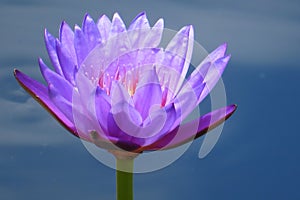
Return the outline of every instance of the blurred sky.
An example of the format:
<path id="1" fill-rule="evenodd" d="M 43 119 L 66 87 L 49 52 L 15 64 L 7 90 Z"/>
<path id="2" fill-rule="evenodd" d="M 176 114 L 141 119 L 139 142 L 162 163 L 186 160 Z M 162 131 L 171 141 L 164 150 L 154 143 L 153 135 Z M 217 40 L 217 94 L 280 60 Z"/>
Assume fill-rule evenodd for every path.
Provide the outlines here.
<path id="1" fill-rule="evenodd" d="M 81 24 L 84 15 L 87 11 L 95 20 L 104 13 L 110 17 L 117 11 L 128 25 L 135 16 L 145 10 L 152 26 L 160 17 L 164 18 L 166 28 L 178 30 L 183 26 L 191 23 L 194 27 L 196 40 L 210 52 L 225 41 L 229 44 L 228 53 L 232 54 L 232 58 L 223 76 L 227 94 L 227 102 L 239 104 L 238 110 L 226 123 L 221 137 L 213 151 L 204 159 L 198 159 L 198 152 L 202 140 L 194 142 L 189 150 L 179 159 L 167 168 L 155 172 L 135 175 L 135 195 L 137 200 L 198 199 L 213 200 L 228 199 L 235 200 L 300 199 L 299 183 L 300 175 L 300 135 L 297 126 L 299 122 L 300 48 L 300 2 L 295 0 L 236 1 L 232 0 L 225 1 L 217 0 L 205 1 L 187 0 L 116 1 L 80 0 L 0 0 L 0 164 L 0 200 L 70 199 L 75 200 L 114 199 L 114 189 L 115 179 L 113 170 L 101 164 L 90 155 L 80 141 L 65 130 L 44 110 L 18 86 L 13 76 L 13 69 L 16 68 L 41 81 L 37 60 L 38 56 L 48 60 L 43 39 L 43 32 L 45 27 L 57 37 L 59 25 L 65 19 L 70 25 Z"/>

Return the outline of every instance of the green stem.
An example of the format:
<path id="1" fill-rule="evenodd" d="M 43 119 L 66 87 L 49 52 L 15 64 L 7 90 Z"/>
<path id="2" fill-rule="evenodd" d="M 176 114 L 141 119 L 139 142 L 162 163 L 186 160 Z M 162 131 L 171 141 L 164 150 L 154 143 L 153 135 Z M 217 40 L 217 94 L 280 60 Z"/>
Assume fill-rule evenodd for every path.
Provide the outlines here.
<path id="1" fill-rule="evenodd" d="M 134 159 L 120 159 L 116 158 L 116 184 L 117 200 L 133 200 L 133 167 Z"/>

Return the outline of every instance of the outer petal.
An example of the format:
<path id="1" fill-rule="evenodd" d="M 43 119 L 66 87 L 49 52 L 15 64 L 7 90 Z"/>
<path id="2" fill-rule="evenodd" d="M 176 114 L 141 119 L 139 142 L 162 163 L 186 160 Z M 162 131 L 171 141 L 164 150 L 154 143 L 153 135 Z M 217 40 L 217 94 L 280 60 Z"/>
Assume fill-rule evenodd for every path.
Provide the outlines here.
<path id="1" fill-rule="evenodd" d="M 219 46 L 219 47 L 209 54 L 209 56 L 207 58 L 211 61 L 209 62 L 214 62 L 218 59 L 225 56 L 225 54 L 227 47 L 227 43 L 225 43 Z"/>
<path id="2" fill-rule="evenodd" d="M 73 116 L 72 108 L 73 106 L 72 102 L 71 102 L 64 98 L 60 92 L 53 86 L 55 85 L 49 84 L 48 87 L 48 93 L 51 100 L 57 108 L 61 110 L 68 119 L 73 123 L 74 123 Z"/>
<path id="3" fill-rule="evenodd" d="M 69 53 L 68 49 L 66 49 L 64 45 L 62 45 L 57 39 L 56 47 L 57 53 L 62 69 L 63 73 L 65 77 L 71 84 L 75 85 L 74 78 L 77 68 L 76 62 L 76 58 L 72 57 L 73 56 Z"/>
<path id="4" fill-rule="evenodd" d="M 78 137 L 78 134 L 74 125 L 57 107 L 53 104 L 48 95 L 48 92 L 46 87 L 35 80 L 29 77 L 21 72 L 15 69 L 14 73 L 15 77 L 20 85 L 39 103 L 55 118 L 58 122 L 74 135 Z"/>
<path id="5" fill-rule="evenodd" d="M 198 104 L 198 100 L 202 93 L 204 89 L 206 84 L 204 83 L 199 83 L 199 85 L 192 88 L 191 86 L 187 85 L 181 90 L 180 90 L 179 94 L 175 97 L 173 101 L 175 104 L 177 114 L 180 116 L 174 124 L 173 126 L 174 128 L 188 116 Z"/>
<path id="6" fill-rule="evenodd" d="M 109 34 L 111 27 L 111 22 L 107 16 L 106 15 L 102 15 L 104 16 L 100 17 L 97 23 L 97 27 L 101 36 L 102 42 L 103 43 L 104 43 L 108 40 Z"/>
<path id="7" fill-rule="evenodd" d="M 119 15 L 118 13 L 115 13 L 112 20 L 112 24 L 110 32 L 110 37 L 112 37 L 116 36 L 116 35 L 121 33 L 126 32 L 126 27 L 123 21 Z"/>
<path id="8" fill-rule="evenodd" d="M 91 135 L 90 137 L 91 132 L 97 132 L 98 135 L 102 138 L 106 138 L 104 133 L 100 126 L 96 116 L 95 103 L 94 105 L 95 99 L 95 95 L 90 95 L 88 106 L 85 101 L 83 103 L 82 97 L 78 90 L 74 90 L 73 94 L 72 107 L 72 111 L 74 122 L 78 131 L 79 136 L 84 139 L 90 141 L 92 140 Z"/>
<path id="9" fill-rule="evenodd" d="M 128 31 L 136 29 L 146 29 L 150 28 L 150 26 L 145 12 L 142 12 L 136 16 L 131 23 L 128 29 Z"/>
<path id="10" fill-rule="evenodd" d="M 185 84 L 183 85 L 182 89 L 187 88 L 185 87 L 191 88 L 195 88 L 200 84 L 205 83 L 206 85 L 197 102 L 197 104 L 201 102 L 209 93 L 213 88 L 220 78 L 230 58 L 230 56 L 224 56 L 226 48 L 226 44 L 223 44 L 207 56 L 200 64 L 192 73 Z"/>
<path id="11" fill-rule="evenodd" d="M 203 91 L 198 101 L 199 102 L 200 102 L 206 97 L 216 84 L 222 75 L 227 64 L 230 58 L 230 56 L 226 56 L 226 57 L 221 58 L 216 61 L 213 66 L 207 73 L 207 74 L 205 77 L 204 81 L 206 84 L 206 86 Z"/>
<path id="12" fill-rule="evenodd" d="M 90 50 L 94 48 L 96 45 L 101 43 L 101 37 L 98 29 L 95 23 L 91 17 L 87 13 L 86 15 L 83 24 L 83 31 L 86 36 L 86 37 L 88 41 L 88 45 Z"/>
<path id="13" fill-rule="evenodd" d="M 81 30 L 79 26 L 76 25 L 75 28 L 75 34 L 74 45 L 77 57 L 77 61 L 79 68 L 80 66 L 88 54 L 90 49 L 89 48 L 88 44 L 87 46 L 87 42 L 88 42 L 86 37 L 82 30 Z"/>
<path id="14" fill-rule="evenodd" d="M 58 92 L 63 95 L 64 98 L 71 102 L 72 100 L 72 93 L 73 89 L 72 85 L 61 76 L 51 70 L 46 66 L 42 60 L 43 59 L 39 59 L 39 64 L 41 72 L 45 80 L 47 81 L 48 85 L 51 84 L 55 87 Z"/>
<path id="15" fill-rule="evenodd" d="M 105 48 L 105 55 L 106 63 L 105 67 L 120 56 L 121 55 L 128 52 L 131 48 L 131 44 L 127 33 L 125 25 L 120 17 L 116 12 L 113 17 L 112 23 L 109 35 L 109 38 L 106 43 Z"/>
<path id="16" fill-rule="evenodd" d="M 141 72 L 141 80 L 139 80 L 136 91 L 133 97 L 135 107 L 140 113 L 143 119 L 144 119 L 149 115 L 149 111 L 153 105 L 160 105 L 162 100 L 162 93 L 158 78 L 156 73 L 155 68 L 149 70 Z"/>
<path id="17" fill-rule="evenodd" d="M 131 24 L 128 29 L 128 32 L 129 38 L 131 42 L 132 49 L 135 49 L 144 47 L 144 41 L 150 29 L 150 26 L 147 18 L 145 13 L 143 12 L 142 12 L 135 18 Z"/>
<path id="18" fill-rule="evenodd" d="M 164 27 L 164 23 L 163 19 L 159 19 L 156 23 L 148 33 L 148 34 L 145 39 L 143 46 L 146 48 L 154 48 L 158 46 L 159 45 L 161 40 Z"/>
<path id="19" fill-rule="evenodd" d="M 178 71 L 180 75 L 177 81 L 176 88 L 173 89 L 175 89 L 174 94 L 178 94 L 177 93 L 181 86 L 184 80 L 189 67 L 193 50 L 194 34 L 193 27 L 191 26 L 186 26 L 181 29 L 174 37 L 170 42 L 166 48 L 166 52 L 171 52 L 175 55 L 181 58 L 182 58 L 183 63 L 178 63 L 177 65 L 179 68 L 175 71 Z"/>
<path id="20" fill-rule="evenodd" d="M 60 41 L 61 43 L 68 52 L 68 53 L 74 62 L 75 65 L 77 65 L 77 63 L 76 54 L 74 46 L 74 33 L 73 31 L 66 22 L 62 22 L 60 29 Z"/>
<path id="21" fill-rule="evenodd" d="M 52 64 L 55 70 L 55 72 L 63 76 L 63 74 L 59 61 L 56 50 L 56 40 L 45 28 L 44 38 L 47 51 Z"/>
<path id="22" fill-rule="evenodd" d="M 227 119 L 233 114 L 237 107 L 236 105 L 232 105 L 213 111 L 203 116 L 198 119 L 182 125 L 178 127 L 164 137 L 158 140 L 152 144 L 148 146 L 143 147 L 143 150 L 154 150 L 171 149 L 193 140 L 203 135 L 223 122 Z"/>

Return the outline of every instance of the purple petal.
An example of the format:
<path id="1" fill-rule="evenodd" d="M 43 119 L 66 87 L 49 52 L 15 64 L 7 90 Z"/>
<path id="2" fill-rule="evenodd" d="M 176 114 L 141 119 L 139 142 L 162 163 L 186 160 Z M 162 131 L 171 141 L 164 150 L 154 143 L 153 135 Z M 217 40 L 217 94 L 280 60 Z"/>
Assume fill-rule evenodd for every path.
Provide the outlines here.
<path id="1" fill-rule="evenodd" d="M 56 107 L 50 99 L 48 95 L 48 91 L 46 87 L 35 80 L 29 77 L 21 72 L 15 69 L 14 73 L 15 77 L 20 85 L 39 103 L 55 118 L 58 122 L 74 135 L 78 137 L 78 134 L 74 125 L 60 110 Z"/>
<path id="2" fill-rule="evenodd" d="M 91 77 L 87 77 L 85 73 L 84 75 L 84 71 L 82 67 L 77 73 L 75 77 L 75 81 L 76 85 L 77 88 L 79 93 L 82 100 L 82 102 L 86 107 L 90 105 L 88 104 L 91 104 L 90 99 L 94 96 L 92 96 L 94 93 L 95 87 L 89 78 Z"/>
<path id="3" fill-rule="evenodd" d="M 131 45 L 126 29 L 125 25 L 120 17 L 116 12 L 113 17 L 111 28 L 108 41 L 106 43 L 105 47 L 105 51 L 106 57 L 105 57 L 107 64 L 109 64 L 119 57 L 121 55 L 128 52 L 129 49 L 130 51 Z"/>
<path id="4" fill-rule="evenodd" d="M 147 48 L 153 48 L 157 47 L 160 43 L 161 40 L 164 27 L 164 23 L 163 19 L 159 19 L 156 23 L 148 33 L 148 34 L 145 39 L 144 43 L 144 47 Z"/>
<path id="5" fill-rule="evenodd" d="M 132 99 L 129 94 L 126 90 L 122 84 L 116 81 L 114 81 L 112 82 L 111 93 L 111 104 L 113 107 L 121 102 L 126 102 L 130 104 L 131 105 L 133 105 L 133 103 Z"/>
<path id="6" fill-rule="evenodd" d="M 73 100 L 72 99 L 72 94 L 73 86 L 61 76 L 51 70 L 46 66 L 42 60 L 43 59 L 39 59 L 39 64 L 41 72 L 45 80 L 47 81 L 48 85 L 52 84 L 59 92 L 59 93 L 63 95 L 63 97 L 69 101 Z"/>
<path id="7" fill-rule="evenodd" d="M 73 117 L 72 106 L 72 102 L 71 102 L 64 98 L 60 92 L 53 86 L 55 85 L 49 84 L 48 87 L 48 93 L 51 100 L 58 109 L 62 111 L 67 118 L 73 123 L 74 123 Z"/>
<path id="8" fill-rule="evenodd" d="M 164 90 L 167 88 L 168 92 L 164 98 L 165 100 L 166 98 L 166 104 L 170 103 L 170 100 L 174 98 L 176 87 L 177 89 L 178 81 L 182 75 L 180 71 L 181 69 L 180 65 L 181 66 L 183 66 L 185 62 L 183 58 L 171 53 L 172 52 L 163 52 L 161 57 L 159 61 L 157 63 L 157 72 L 159 79 L 161 85 Z"/>
<path id="9" fill-rule="evenodd" d="M 166 48 L 166 52 L 171 52 L 175 55 L 181 58 L 182 58 L 183 63 L 178 63 L 177 67 L 180 67 L 176 70 L 182 75 L 180 75 L 176 85 L 177 85 L 174 92 L 176 94 L 180 88 L 184 80 L 189 67 L 193 50 L 194 36 L 193 26 L 186 26 L 181 29 L 174 37 L 170 42 Z"/>
<path id="10" fill-rule="evenodd" d="M 120 33 L 124 32 L 126 31 L 126 27 L 124 23 L 118 13 L 115 13 L 112 20 L 112 24 L 110 32 L 110 36 L 108 37 L 113 37 Z"/>
<path id="11" fill-rule="evenodd" d="M 60 40 L 62 47 L 63 45 L 65 50 L 66 49 L 71 58 L 73 58 L 75 65 L 77 65 L 76 54 L 74 46 L 74 34 L 72 30 L 66 22 L 62 22 L 60 30 Z"/>
<path id="12" fill-rule="evenodd" d="M 144 47 L 144 43 L 145 39 L 149 32 L 150 28 L 150 27 L 146 14 L 143 12 L 142 12 L 135 18 L 129 27 L 127 32 L 131 41 L 132 47 L 132 49 L 135 49 Z"/>
<path id="13" fill-rule="evenodd" d="M 90 15 L 86 14 L 83 24 L 82 28 L 84 33 L 85 34 L 88 41 L 88 43 L 90 50 L 94 48 L 96 45 L 101 43 L 101 37 L 98 29 L 95 23 L 91 17 Z"/>
<path id="14" fill-rule="evenodd" d="M 149 114 L 149 111 L 153 105 L 160 105 L 162 101 L 162 94 L 161 87 L 159 83 L 158 77 L 156 73 L 155 68 L 150 69 L 152 70 L 142 71 L 141 74 L 141 78 L 138 83 L 137 88 L 133 97 L 133 99 L 135 107 L 140 113 L 143 119 L 147 118 Z"/>
<path id="15" fill-rule="evenodd" d="M 148 20 L 145 12 L 142 12 L 136 16 L 131 23 L 128 29 L 128 30 L 141 29 L 146 28 L 150 28 Z"/>
<path id="16" fill-rule="evenodd" d="M 200 103 L 209 93 L 213 88 L 217 82 L 220 78 L 230 58 L 230 56 L 224 56 L 226 49 L 226 44 L 223 44 L 207 56 L 192 73 L 183 87 L 184 88 L 186 84 L 189 87 L 195 88 L 198 84 L 205 83 L 206 85 L 200 97 L 199 98 L 197 103 Z"/>
<path id="17" fill-rule="evenodd" d="M 44 38 L 47 51 L 52 64 L 55 70 L 55 72 L 61 75 L 63 75 L 63 74 L 59 61 L 56 50 L 56 40 L 45 28 Z"/>
<path id="18" fill-rule="evenodd" d="M 141 128 L 142 120 L 142 119 L 138 111 L 131 105 L 124 101 L 113 106 L 111 111 L 112 115 L 113 118 L 110 120 L 113 120 L 115 125 L 116 125 L 115 129 L 118 129 L 118 131 L 109 131 L 109 132 L 114 134 L 118 133 L 118 137 L 123 137 L 124 133 L 130 137 L 130 136 L 139 137 L 139 133 Z M 109 129 L 111 130 L 114 128 L 110 127 Z"/>
<path id="19" fill-rule="evenodd" d="M 237 107 L 236 105 L 231 105 L 214 111 L 203 116 L 198 119 L 188 123 L 182 125 L 166 135 L 165 137 L 161 138 L 152 144 L 143 148 L 143 150 L 157 150 L 174 148 L 181 145 L 193 140 L 203 135 L 223 122 L 227 119 L 233 114 Z"/>
<path id="20" fill-rule="evenodd" d="M 109 112 L 110 114 L 111 106 L 110 99 L 104 91 L 98 87 L 97 86 L 95 97 L 95 106 L 97 118 L 100 125 L 103 130 L 107 133 L 108 133 L 107 120 Z"/>
<path id="21" fill-rule="evenodd" d="M 216 61 L 212 66 L 207 73 L 207 74 L 204 79 L 204 81 L 206 84 L 205 88 L 204 88 L 198 101 L 199 102 L 200 102 L 206 97 L 216 84 L 221 77 L 228 62 L 230 58 L 230 56 L 226 56 L 217 60 Z"/>
<path id="22" fill-rule="evenodd" d="M 186 84 L 174 99 L 173 102 L 175 103 L 176 111 L 180 117 L 176 122 L 173 127 L 175 127 L 188 116 L 198 104 L 198 100 L 204 89 L 206 84 L 204 83 L 199 83 L 199 85 L 193 87 L 187 84 Z"/>
<path id="23" fill-rule="evenodd" d="M 76 58 L 72 57 L 72 56 L 69 52 L 65 47 L 66 46 L 62 45 L 57 39 L 56 44 L 57 53 L 62 69 L 63 73 L 65 77 L 71 84 L 75 85 L 74 77 L 77 69 L 76 62 Z"/>
<path id="24" fill-rule="evenodd" d="M 177 118 L 178 117 L 176 112 L 175 105 L 173 104 L 171 104 L 158 110 L 150 114 L 150 115 L 144 122 L 144 128 L 148 126 L 147 125 L 145 126 L 145 122 L 146 123 L 150 121 L 152 126 L 153 123 L 154 127 L 155 128 L 153 128 L 150 126 L 153 132 L 154 132 L 153 134 L 152 132 L 143 145 L 143 146 L 147 146 L 158 140 L 158 139 L 163 137 L 171 130 L 174 123 Z M 161 114 L 165 114 L 165 118 L 163 118 L 162 119 Z"/>
<path id="25" fill-rule="evenodd" d="M 104 15 L 98 20 L 97 25 L 97 27 L 101 36 L 102 42 L 104 43 L 108 40 L 109 36 L 109 33 L 111 29 L 111 22 L 107 16 L 105 15 Z"/>
<path id="26" fill-rule="evenodd" d="M 207 56 L 209 57 L 207 57 L 210 62 L 214 62 L 218 59 L 225 56 L 225 54 L 227 47 L 227 43 L 225 43 L 221 45 L 216 49 Z"/>
<path id="27" fill-rule="evenodd" d="M 147 119 L 143 122 L 141 117 L 138 111 L 136 111 L 134 107 L 125 102 L 122 102 L 112 108 L 112 112 L 114 123 L 118 127 L 119 131 L 115 131 L 115 133 L 120 132 L 124 133 L 131 136 L 135 138 L 143 138 L 147 140 L 157 137 L 161 136 L 161 134 L 167 133 L 172 126 L 176 116 L 175 109 L 170 106 L 167 108 L 162 108 L 158 109 L 150 114 Z M 122 134 L 117 135 L 120 137 Z"/>
<path id="28" fill-rule="evenodd" d="M 125 132 L 122 128 L 126 127 L 126 131 L 130 131 L 131 131 L 132 125 L 133 127 L 131 116 L 135 114 L 138 114 L 132 106 L 125 102 L 122 102 L 117 105 L 112 108 L 114 108 L 116 113 L 113 114 L 111 111 L 109 114 L 107 120 L 108 133 L 110 137 L 113 137 L 118 138 L 118 143 L 117 141 L 116 145 L 125 150 L 129 150 L 132 151 L 137 149 L 141 147 L 141 144 L 143 144 L 145 139 L 143 138 L 137 138 L 129 134 L 135 134 L 131 132 Z M 123 127 L 123 125 L 124 121 L 128 122 L 132 122 L 128 126 L 126 125 Z M 120 120 L 120 115 L 127 116 L 123 119 L 125 120 Z"/>
<path id="29" fill-rule="evenodd" d="M 88 105 L 84 102 L 82 101 L 82 97 L 80 93 L 76 90 L 75 89 L 73 93 L 72 106 L 72 111 L 74 122 L 78 131 L 80 137 L 86 140 L 90 141 L 92 140 L 91 135 L 90 137 L 91 132 L 97 132 L 98 135 L 102 138 L 106 138 L 104 132 L 100 126 L 99 127 L 99 123 L 97 119 L 95 107 L 95 94 L 90 96 L 89 100 L 90 100 Z"/>
<path id="30" fill-rule="evenodd" d="M 168 133 L 176 118 L 176 114 L 174 106 L 165 107 L 152 113 L 150 117 L 146 119 L 143 125 L 139 125 L 142 121 L 141 117 L 137 111 L 132 106 L 125 102 L 119 104 L 112 108 L 113 109 L 112 113 L 108 116 L 108 127 L 109 133 L 114 134 L 110 136 L 116 137 L 123 141 L 128 141 L 128 143 L 135 144 L 139 146 L 151 144 L 163 135 Z"/>
<path id="31" fill-rule="evenodd" d="M 204 62 L 199 68 L 195 69 L 191 75 L 188 79 L 188 81 L 184 84 L 188 84 L 188 85 L 193 88 L 200 84 L 200 83 L 204 83 L 204 79 L 206 76 L 212 64 L 211 62 Z M 183 85 L 183 89 L 185 86 L 186 85 Z"/>
<path id="32" fill-rule="evenodd" d="M 81 27 L 75 26 L 75 35 L 74 44 L 77 57 L 77 61 L 79 68 L 80 66 L 88 54 L 90 49 L 89 48 L 87 44 L 87 39 L 86 37 L 80 28 Z"/>

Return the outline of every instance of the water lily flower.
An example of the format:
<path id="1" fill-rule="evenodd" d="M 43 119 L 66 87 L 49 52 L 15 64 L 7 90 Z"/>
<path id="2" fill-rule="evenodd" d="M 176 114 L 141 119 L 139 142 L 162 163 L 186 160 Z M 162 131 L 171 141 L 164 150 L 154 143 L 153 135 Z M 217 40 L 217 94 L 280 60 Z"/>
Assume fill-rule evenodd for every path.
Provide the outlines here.
<path id="1" fill-rule="evenodd" d="M 185 26 L 177 33 L 165 48 L 159 47 L 163 33 L 164 25 L 163 20 L 159 19 L 151 28 L 145 13 L 138 14 L 127 29 L 119 14 L 115 13 L 111 21 L 105 14 L 95 23 L 88 13 L 84 19 L 82 27 L 76 26 L 73 31 L 65 21 L 61 25 L 58 40 L 45 30 L 45 42 L 53 70 L 46 66 L 42 59 L 39 59 L 39 66 L 47 85 L 42 84 L 19 71 L 15 70 L 14 74 L 20 85 L 46 109 L 69 131 L 74 135 L 110 151 L 119 159 L 133 157 L 145 151 L 163 150 L 173 148 L 197 138 L 226 120 L 236 110 L 236 105 L 231 105 L 211 112 L 187 123 L 181 123 L 209 93 L 220 78 L 231 56 L 226 54 L 226 44 L 222 45 L 208 55 L 190 75 L 186 77 L 191 60 L 194 40 L 193 26 Z"/>

